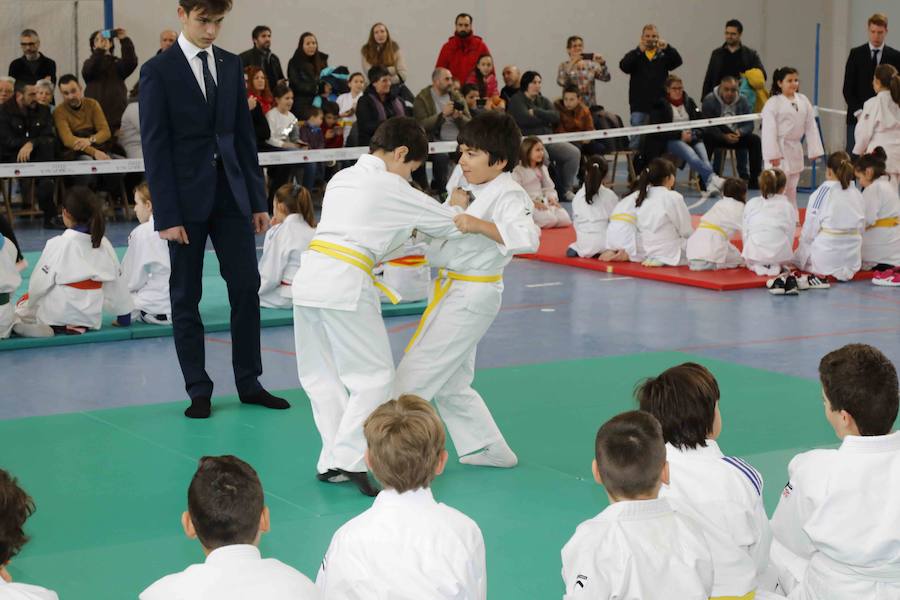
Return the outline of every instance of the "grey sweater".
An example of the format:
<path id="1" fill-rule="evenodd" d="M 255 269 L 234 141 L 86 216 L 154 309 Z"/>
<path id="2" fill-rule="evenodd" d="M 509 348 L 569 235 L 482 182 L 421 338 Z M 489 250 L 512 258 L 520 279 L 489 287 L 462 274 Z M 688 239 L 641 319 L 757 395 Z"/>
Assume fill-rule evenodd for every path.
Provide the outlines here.
<path id="1" fill-rule="evenodd" d="M 555 125 L 559 123 L 560 119 L 559 113 L 554 109 L 552 103 L 546 98 L 539 94 L 535 99 L 530 99 L 521 91 L 512 96 L 507 110 L 516 122 L 524 135 L 542 135 L 552 133 Z M 533 115 L 529 113 L 529 109 L 533 111 Z"/>

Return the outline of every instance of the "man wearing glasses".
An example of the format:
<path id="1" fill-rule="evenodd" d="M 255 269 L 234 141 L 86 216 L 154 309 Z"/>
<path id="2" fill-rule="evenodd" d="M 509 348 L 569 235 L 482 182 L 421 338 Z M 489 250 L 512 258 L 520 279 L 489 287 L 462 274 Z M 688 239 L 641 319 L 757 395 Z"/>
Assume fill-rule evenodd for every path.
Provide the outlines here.
<path id="1" fill-rule="evenodd" d="M 12 61 L 9 66 L 9 75 L 17 81 L 24 81 L 31 85 L 39 80 L 46 79 L 56 85 L 56 62 L 40 53 L 40 39 L 36 31 L 27 28 L 21 33 L 20 40 L 23 56 Z"/>

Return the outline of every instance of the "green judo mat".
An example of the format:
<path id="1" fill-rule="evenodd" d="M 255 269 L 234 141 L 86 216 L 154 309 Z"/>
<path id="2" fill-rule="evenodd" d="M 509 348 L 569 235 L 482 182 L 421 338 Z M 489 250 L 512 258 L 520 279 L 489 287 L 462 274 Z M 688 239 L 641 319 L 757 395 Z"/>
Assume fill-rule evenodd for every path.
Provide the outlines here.
<path id="1" fill-rule="evenodd" d="M 111 323 L 115 319 L 115 315 L 104 314 L 103 327 L 99 330 L 93 330 L 81 335 L 58 335 L 48 338 L 24 338 L 15 336 L 0 340 L 0 351 L 30 348 L 172 336 L 172 325 L 153 325 L 135 321 L 129 328 L 112 327 Z M 204 261 L 203 280 L 203 296 L 199 306 L 206 333 L 230 330 L 230 309 L 225 281 L 220 277 L 218 260 L 214 252 L 207 250 Z M 261 327 L 289 326 L 293 324 L 292 310 L 288 309 L 277 309 L 261 308 Z M 427 301 L 394 304 L 382 303 L 382 315 L 388 317 L 423 314 Z M 27 292 L 29 277 L 40 256 L 39 252 L 24 253 L 30 265 L 22 274 L 23 281 L 19 289 L 13 296 L 13 302 Z M 126 248 L 116 248 L 121 258 Z"/>
<path id="2" fill-rule="evenodd" d="M 261 539 L 263 556 L 276 557 L 314 578 L 334 530 L 372 504 L 348 484 L 321 484 L 313 477 L 320 444 L 308 402 L 300 389 L 286 392 L 294 407 L 285 412 L 240 405 L 235 397 L 216 398 L 211 420 L 189 421 L 182 416 L 183 402 L 0 421 L 0 439 L 5 440 L 2 467 L 11 471 L 35 499 L 38 511 L 25 527 L 33 539 L 9 567 L 14 579 L 51 587 L 67 600 L 131 599 L 157 578 L 204 559 L 200 546 L 182 535 L 179 518 L 186 505 L 186 487 L 201 455 L 235 454 L 250 462 L 260 473 L 272 517 L 272 531 Z M 839 443 L 823 416 L 818 382 L 678 353 L 646 353 L 638 355 L 479 370 L 475 382 L 520 460 L 519 467 L 508 470 L 461 466 L 448 439 L 451 462 L 433 485 L 437 499 L 466 513 L 481 526 L 486 541 L 489 599 L 561 598 L 560 550 L 580 522 L 595 515 L 608 504 L 604 491 L 592 481 L 590 465 L 596 428 L 614 414 L 634 408 L 631 391 L 638 380 L 690 359 L 707 365 L 717 377 L 722 393 L 723 432 L 720 441 L 723 452 L 750 460 L 766 477 L 764 498 L 771 515 L 785 481 L 788 461 L 799 451 Z"/>

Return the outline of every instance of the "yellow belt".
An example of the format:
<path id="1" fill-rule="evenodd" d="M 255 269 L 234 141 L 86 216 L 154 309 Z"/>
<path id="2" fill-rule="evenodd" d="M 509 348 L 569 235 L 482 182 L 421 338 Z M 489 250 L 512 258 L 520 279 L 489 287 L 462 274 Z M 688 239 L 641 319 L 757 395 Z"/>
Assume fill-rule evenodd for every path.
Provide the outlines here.
<path id="1" fill-rule="evenodd" d="M 409 352 L 424 326 L 429 316 L 439 304 L 449 291 L 454 281 L 461 281 L 483 283 L 492 283 L 502 281 L 502 275 L 468 275 L 440 269 L 437 277 L 434 282 L 434 288 L 432 297 L 423 314 L 416 329 L 407 346 L 404 352 Z"/>
<path id="2" fill-rule="evenodd" d="M 855 230 L 835 229 L 822 227 L 821 231 L 826 234 L 833 236 L 858 236 L 860 231 L 853 229 Z"/>
<path id="3" fill-rule="evenodd" d="M 356 267 L 364 271 L 372 279 L 374 286 L 384 292 L 392 304 L 397 304 L 400 298 L 397 292 L 377 279 L 372 273 L 372 269 L 375 261 L 364 254 L 353 249 L 337 244 L 321 240 L 315 239 L 309 244 L 309 249 L 331 257 Z"/>
<path id="4" fill-rule="evenodd" d="M 699 225 L 698 224 L 698 229 L 707 229 L 715 231 L 719 233 L 727 239 L 728 235 L 725 229 L 721 227 L 711 223 L 701 221 Z"/>
<path id="5" fill-rule="evenodd" d="M 611 215 L 610 220 L 613 221 L 620 221 L 629 223 L 633 225 L 637 223 L 636 217 L 631 215 L 627 213 L 620 213 Z"/>
<path id="6" fill-rule="evenodd" d="M 725 596 L 711 597 L 710 600 L 754 600 L 755 596 L 755 591 L 752 591 L 742 596 Z"/>
<path id="7" fill-rule="evenodd" d="M 876 220 L 874 224 L 870 228 L 882 227 L 885 228 L 895 227 L 900 225 L 900 217 L 889 217 Z"/>

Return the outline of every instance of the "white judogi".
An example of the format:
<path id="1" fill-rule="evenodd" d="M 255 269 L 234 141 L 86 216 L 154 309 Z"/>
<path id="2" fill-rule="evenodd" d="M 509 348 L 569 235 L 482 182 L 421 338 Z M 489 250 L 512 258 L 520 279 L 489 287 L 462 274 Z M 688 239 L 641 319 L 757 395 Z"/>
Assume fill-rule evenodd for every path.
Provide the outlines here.
<path id="1" fill-rule="evenodd" d="M 619 202 L 618 198 L 614 191 L 601 185 L 589 204 L 586 198 L 586 191 L 583 185 L 579 190 L 572 201 L 576 241 L 568 247 L 576 252 L 581 257 L 592 257 L 608 249 L 607 234 L 610 223 L 610 217 Z"/>
<path id="2" fill-rule="evenodd" d="M 637 210 L 637 225 L 646 258 L 650 260 L 658 260 L 668 266 L 678 266 L 686 263 L 685 245 L 687 240 L 693 232 L 691 217 L 681 194 L 661 186 L 653 186 L 648 189 L 646 198 Z"/>
<path id="3" fill-rule="evenodd" d="M 572 220 L 565 209 L 560 206 L 554 206 L 550 201 L 558 201 L 558 196 L 546 165 L 542 165 L 536 168 L 531 168 L 520 165 L 516 166 L 512 173 L 513 178 L 526 192 L 534 203 L 541 205 L 545 208 L 539 209 L 536 205 L 533 210 L 533 217 L 536 224 L 541 228 L 547 228 L 566 227 L 572 224 Z"/>
<path id="4" fill-rule="evenodd" d="M 48 240 L 29 280 L 28 299 L 17 306 L 17 316 L 27 322 L 32 320 L 51 326 L 62 326 L 69 325 L 100 329 L 104 310 L 118 316 L 130 313 L 133 306 L 116 253 L 108 240 L 104 237 L 99 248 L 92 247 L 90 234 L 68 229 L 60 235 Z M 77 289 L 68 285 L 88 281 L 103 283 L 101 289 Z"/>
<path id="5" fill-rule="evenodd" d="M 270 308 L 292 308 L 292 292 L 291 287 L 295 274 L 299 268 L 302 254 L 308 248 L 310 241 L 316 236 L 316 229 L 308 224 L 300 214 L 290 214 L 280 223 L 272 227 L 266 233 L 262 255 L 259 262 L 260 282 L 260 306 Z"/>
<path id="6" fill-rule="evenodd" d="M 316 585 L 325 600 L 485 600 L 487 580 L 484 543 L 481 531 L 474 521 L 455 509 L 435 501 L 429 488 L 399 493 L 387 488 L 378 494 L 371 508 L 346 523 L 334 534 L 316 580 Z"/>
<path id="7" fill-rule="evenodd" d="M 402 298 L 404 302 L 415 302 L 427 299 L 430 290 L 431 278 L 431 268 L 424 259 L 428 244 L 417 235 L 409 239 L 397 253 L 399 257 L 386 261 L 383 266 L 383 280 L 385 284 L 397 292 Z"/>
<path id="8" fill-rule="evenodd" d="M 15 299 L 13 295 L 21 284 L 21 276 L 16 264 L 17 250 L 13 242 L 0 234 L 0 340 L 9 337 L 15 322 Z"/>
<path id="9" fill-rule="evenodd" d="M 167 315 L 171 321 L 171 309 L 169 288 L 170 260 L 168 242 L 160 238 L 158 232 L 154 230 L 154 221 L 152 215 L 147 222 L 137 226 L 130 234 L 128 240 L 128 248 L 122 260 L 122 268 L 127 286 L 132 298 L 135 309 L 153 315 Z"/>
<path id="10" fill-rule="evenodd" d="M 449 196 L 458 187 L 468 191 L 471 188 L 464 176 L 461 166 L 457 163 L 448 179 L 446 186 L 446 191 Z"/>
<path id="11" fill-rule="evenodd" d="M 825 181 L 810 197 L 798 247 L 793 262 L 802 270 L 807 270 L 819 276 L 829 275 L 843 281 L 850 280 L 861 267 L 862 233 L 865 227 L 864 199 L 852 181 L 846 191 L 838 181 Z"/>
<path id="12" fill-rule="evenodd" d="M 258 548 L 252 545 L 237 544 L 218 548 L 209 553 L 204 563 L 191 565 L 182 572 L 166 576 L 154 583 L 139 595 L 140 600 L 245 600 L 249 599 L 284 600 L 318 600 L 320 596 L 313 583 L 303 574 L 278 560 L 272 558 L 262 559 Z"/>
<path id="13" fill-rule="evenodd" d="M 450 286 L 441 301 L 423 316 L 421 329 L 398 366 L 394 389 L 395 395 L 410 393 L 435 402 L 460 457 L 504 439 L 481 396 L 472 388 L 477 344 L 489 328 L 502 304 L 503 280 L 492 282 L 451 280 L 442 284 Z M 504 243 L 499 244 L 484 236 L 472 235 L 457 239 L 431 242 L 426 256 L 430 265 L 464 276 L 499 276 L 515 254 L 534 252 L 538 249 L 540 233 L 531 216 L 531 199 L 505 171 L 489 182 L 471 187 L 476 199 L 466 209 L 467 213 L 495 224 Z"/>
<path id="14" fill-rule="evenodd" d="M 607 231 L 607 248 L 611 250 L 623 250 L 628 254 L 630 262 L 642 262 L 645 257 L 645 253 L 640 234 L 637 228 L 637 209 L 635 205 L 638 193 L 634 192 L 628 195 L 618 202 L 613 209 L 609 219 L 609 225 Z"/>
<path id="15" fill-rule="evenodd" d="M 819 449 L 797 455 L 789 464 L 789 480 L 771 521 L 774 537 L 772 558 L 781 575 L 780 580 L 793 600 L 844 600 L 848 599 L 885 600 L 900 598 L 900 455 L 900 431 L 882 436 L 846 436 L 838 449 Z"/>
<path id="16" fill-rule="evenodd" d="M 879 263 L 900 266 L 900 198 L 897 187 L 885 175 L 870 184 L 862 193 L 865 207 L 866 230 L 863 235 L 862 248 L 862 261 L 864 266 L 873 266 Z"/>
<path id="17" fill-rule="evenodd" d="M 893 100 L 890 90 L 883 90 L 864 103 L 862 111 L 858 119 L 855 131 L 855 145 L 852 153 L 859 155 L 872 152 L 876 147 L 881 146 L 887 155 L 886 170 L 892 176 L 894 185 L 897 185 L 900 174 L 900 106 Z"/>
<path id="18" fill-rule="evenodd" d="M 612 504 L 597 516 L 580 524 L 562 551 L 562 576 L 566 590 L 564 600 L 576 599 L 645 600 L 655 599 L 708 600 L 713 588 L 713 565 L 709 546 L 699 525 L 678 511 L 665 498 L 651 500 L 625 501 Z"/>
<path id="19" fill-rule="evenodd" d="M 765 104 L 762 111 L 762 151 L 766 168 L 778 168 L 784 172 L 787 178 L 785 193 L 796 209 L 796 193 L 800 175 L 804 168 L 803 148 L 801 140 L 806 136 L 807 154 L 811 160 L 824 154 L 818 126 L 815 120 L 813 107 L 805 95 L 797 92 L 792 100 L 781 94 L 770 97 Z M 771 162 L 780 158 L 780 165 L 776 167 Z"/>
<path id="20" fill-rule="evenodd" d="M 58 600 L 58 595 L 52 591 L 38 586 L 16 582 L 8 583 L 0 577 L 0 600 Z"/>
<path id="21" fill-rule="evenodd" d="M 706 446 L 692 449 L 679 449 L 670 444 L 666 444 L 670 473 L 670 484 L 661 488 L 660 497 L 665 498 L 680 512 L 689 516 L 700 525 L 709 544 L 714 565 L 714 582 L 712 596 L 741 597 L 757 589 L 759 576 L 767 569 L 771 536 L 771 532 L 762 499 L 763 480 L 760 474 L 749 464 L 738 458 L 724 456 L 716 442 L 706 439 Z"/>
<path id="22" fill-rule="evenodd" d="M 796 216 L 794 207 L 789 199 L 782 194 L 774 194 L 767 198 L 756 197 L 749 200 L 744 208 L 742 228 L 742 255 L 746 262 L 747 267 L 758 275 L 777 276 L 782 270 L 781 265 L 790 261 L 793 256 L 793 241 L 796 228 L 795 223 Z"/>
<path id="23" fill-rule="evenodd" d="M 394 374 L 394 365 L 388 338 L 382 318 L 380 301 L 371 276 L 356 266 L 316 251 L 306 250 L 293 280 L 294 324 L 299 379 L 311 402 L 313 415 L 324 445 L 316 467 L 321 474 L 333 468 L 359 472 L 367 470 L 363 457 L 366 444 L 362 430 L 363 422 L 375 408 L 390 398 Z M 384 161 L 372 155 L 363 155 L 354 166 L 338 172 L 328 184 L 315 240 L 337 244 L 363 254 L 376 263 L 405 243 L 414 229 L 435 237 L 463 236 L 453 223 L 454 209 L 438 204 L 397 175 L 387 172 Z"/>
<path id="24" fill-rule="evenodd" d="M 703 261 L 715 264 L 717 269 L 725 269 L 739 267 L 743 261 L 740 253 L 730 240 L 741 228 L 745 207 L 744 203 L 728 197 L 723 197 L 714 204 L 712 208 L 703 215 L 698 229 L 693 232 L 686 243 L 686 256 L 689 261 Z"/>

